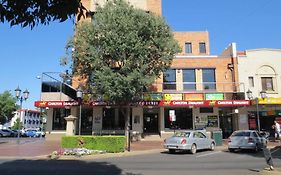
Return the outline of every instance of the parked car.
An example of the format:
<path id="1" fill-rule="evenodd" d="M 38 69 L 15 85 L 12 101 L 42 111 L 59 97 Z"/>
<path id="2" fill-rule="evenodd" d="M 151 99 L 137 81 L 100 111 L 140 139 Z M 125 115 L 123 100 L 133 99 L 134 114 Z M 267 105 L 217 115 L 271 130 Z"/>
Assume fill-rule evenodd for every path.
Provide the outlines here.
<path id="1" fill-rule="evenodd" d="M 24 135 L 27 137 L 37 137 L 36 130 L 34 129 L 28 129 L 27 131 L 26 129 Z"/>
<path id="2" fill-rule="evenodd" d="M 0 137 L 8 137 L 12 136 L 12 133 L 7 129 L 0 129 Z"/>
<path id="3" fill-rule="evenodd" d="M 39 136 L 45 137 L 45 132 L 44 132 L 39 129 L 26 129 L 24 132 L 24 136 L 29 137 L 41 137 Z"/>
<path id="4" fill-rule="evenodd" d="M 253 130 L 237 130 L 239 131 L 234 131 L 230 137 L 229 136 L 228 146 L 228 150 L 231 152 L 233 152 L 237 150 L 253 150 L 256 152 L 257 152 L 267 145 L 267 138 L 259 134 L 257 131 Z"/>
<path id="5" fill-rule="evenodd" d="M 164 148 L 169 150 L 170 153 L 173 153 L 178 150 L 185 151 L 189 151 L 193 154 L 194 154 L 198 151 L 196 150 L 201 150 L 205 149 L 214 150 L 215 148 L 215 142 L 214 140 L 207 137 L 204 131 L 198 130 L 181 130 L 183 131 L 179 131 L 175 132 L 173 136 L 164 140 Z"/>

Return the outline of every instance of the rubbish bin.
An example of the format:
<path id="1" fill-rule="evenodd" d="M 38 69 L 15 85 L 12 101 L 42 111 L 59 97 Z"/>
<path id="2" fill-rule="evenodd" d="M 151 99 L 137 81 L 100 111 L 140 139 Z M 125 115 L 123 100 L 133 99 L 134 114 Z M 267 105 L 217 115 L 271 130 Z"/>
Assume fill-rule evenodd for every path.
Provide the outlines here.
<path id="1" fill-rule="evenodd" d="M 217 146 L 221 146 L 223 141 L 222 138 L 222 131 L 220 130 L 216 130 L 212 131 L 212 140 L 213 138 Z"/>

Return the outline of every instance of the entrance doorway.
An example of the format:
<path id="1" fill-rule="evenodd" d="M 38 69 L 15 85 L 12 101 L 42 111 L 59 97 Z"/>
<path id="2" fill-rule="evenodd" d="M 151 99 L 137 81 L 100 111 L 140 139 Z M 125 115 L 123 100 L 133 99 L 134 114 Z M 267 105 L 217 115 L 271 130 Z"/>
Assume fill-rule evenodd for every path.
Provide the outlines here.
<path id="1" fill-rule="evenodd" d="M 93 109 L 91 108 L 83 108 L 81 112 L 82 112 L 81 119 L 81 134 L 84 135 L 92 135 L 92 131 L 93 119 Z"/>
<path id="2" fill-rule="evenodd" d="M 225 108 L 219 111 L 220 124 L 220 127 L 222 131 L 223 139 L 226 139 L 227 138 L 232 134 L 233 130 L 233 118 L 231 112 L 232 112 L 232 108 Z"/>
<path id="3" fill-rule="evenodd" d="M 146 133 L 157 133 L 157 134 L 159 133 L 158 122 L 158 109 L 144 109 L 143 120 L 143 132 Z"/>

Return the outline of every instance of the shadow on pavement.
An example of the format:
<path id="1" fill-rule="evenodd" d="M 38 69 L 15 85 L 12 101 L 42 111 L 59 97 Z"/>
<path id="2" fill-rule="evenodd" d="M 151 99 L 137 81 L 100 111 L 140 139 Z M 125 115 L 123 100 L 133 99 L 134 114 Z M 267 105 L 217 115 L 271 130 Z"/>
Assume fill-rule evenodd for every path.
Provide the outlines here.
<path id="1" fill-rule="evenodd" d="M 76 160 L 15 160 L 13 161 L 2 162 L 0 165 L 0 170 L 1 174 L 6 175 L 19 175 L 17 174 L 26 175 L 39 175 L 37 174 L 44 175 L 76 175 L 78 174 L 87 175 L 141 175 L 128 172 L 122 172 L 122 170 L 114 165 L 107 162 L 92 162 L 94 161 L 89 162 Z"/>

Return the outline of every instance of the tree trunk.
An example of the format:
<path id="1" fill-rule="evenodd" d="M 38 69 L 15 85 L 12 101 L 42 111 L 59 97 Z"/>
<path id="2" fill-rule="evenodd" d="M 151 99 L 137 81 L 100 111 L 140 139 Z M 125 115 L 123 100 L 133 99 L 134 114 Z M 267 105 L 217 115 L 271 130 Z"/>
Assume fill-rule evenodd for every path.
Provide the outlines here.
<path id="1" fill-rule="evenodd" d="M 130 122 L 130 108 L 129 106 L 125 108 L 125 115 L 126 113 L 125 117 L 126 115 L 125 125 L 125 129 L 126 143 L 126 147 L 127 151 L 130 151 L 130 144 L 131 140 L 130 139 L 130 127 L 131 129 Z"/>

